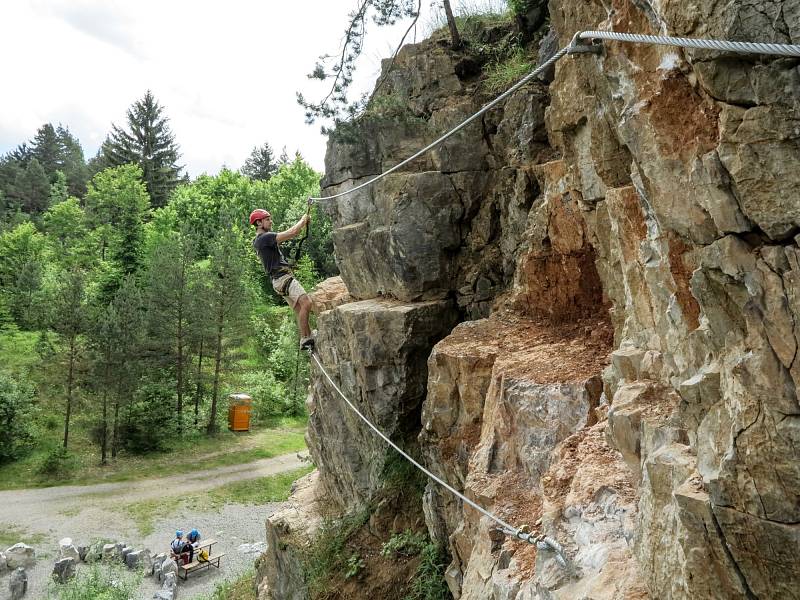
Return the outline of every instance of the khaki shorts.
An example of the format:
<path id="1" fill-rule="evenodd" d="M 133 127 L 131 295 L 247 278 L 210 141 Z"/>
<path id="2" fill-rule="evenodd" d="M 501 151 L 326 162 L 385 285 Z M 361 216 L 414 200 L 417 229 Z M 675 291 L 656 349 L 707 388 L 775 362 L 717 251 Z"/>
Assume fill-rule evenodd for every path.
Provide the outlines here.
<path id="1" fill-rule="evenodd" d="M 272 280 L 273 289 L 286 300 L 290 307 L 294 308 L 300 297 L 306 294 L 306 292 L 303 287 L 291 274 L 288 274 Z M 289 278 L 293 278 L 288 287 L 285 294 L 281 292 Z"/>

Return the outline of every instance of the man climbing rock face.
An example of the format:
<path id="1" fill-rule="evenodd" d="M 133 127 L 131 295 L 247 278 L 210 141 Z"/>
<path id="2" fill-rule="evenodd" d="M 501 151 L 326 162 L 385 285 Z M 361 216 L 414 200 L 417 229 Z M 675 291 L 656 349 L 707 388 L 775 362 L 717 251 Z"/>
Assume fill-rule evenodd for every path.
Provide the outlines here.
<path id="1" fill-rule="evenodd" d="M 278 233 L 272 232 L 272 218 L 269 212 L 263 209 L 256 209 L 250 213 L 250 223 L 256 227 L 256 237 L 252 243 L 261 260 L 267 274 L 271 279 L 273 287 L 278 294 L 285 299 L 295 312 L 301 337 L 300 344 L 301 348 L 313 351 L 314 341 L 309 325 L 309 314 L 312 304 L 310 299 L 301 284 L 295 279 L 291 269 L 280 250 L 279 244 L 284 241 L 292 239 L 297 236 L 310 221 L 309 215 L 305 214 L 297 223 L 287 230 Z"/>

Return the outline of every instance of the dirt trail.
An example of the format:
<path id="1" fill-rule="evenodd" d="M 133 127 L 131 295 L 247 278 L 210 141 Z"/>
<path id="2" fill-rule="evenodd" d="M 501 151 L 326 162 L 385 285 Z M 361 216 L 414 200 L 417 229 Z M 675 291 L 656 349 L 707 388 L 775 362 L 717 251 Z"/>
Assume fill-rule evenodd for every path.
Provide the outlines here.
<path id="1" fill-rule="evenodd" d="M 26 597 L 43 598 L 58 549 L 58 539 L 71 536 L 76 544 L 87 544 L 96 539 L 123 541 L 137 548 L 149 548 L 155 553 L 166 551 L 176 528 L 198 527 L 201 532 L 218 540 L 217 551 L 226 553 L 223 568 L 210 570 L 181 583 L 182 597 L 187 600 L 212 591 L 215 584 L 224 579 L 233 578 L 251 566 L 257 555 L 241 549 L 241 545 L 264 541 L 264 519 L 280 507 L 279 503 L 256 506 L 232 504 L 216 509 L 183 507 L 177 511 L 176 498 L 183 494 L 197 494 L 228 483 L 268 476 L 296 469 L 308 464 L 293 453 L 268 459 L 171 476 L 133 481 L 88 485 L 0 491 L 0 528 L 13 528 L 21 538 L 31 539 L 37 555 L 36 565 L 28 570 L 29 592 Z M 143 536 L 134 521 L 125 514 L 124 507 L 136 502 L 163 499 L 163 506 L 154 517 L 154 531 Z M 158 585 L 154 579 L 145 576 L 136 597 L 142 599 L 151 598 Z M 7 600 L 7 573 L 0 573 L 0 600 Z"/>
<path id="2" fill-rule="evenodd" d="M 263 477 L 295 469 L 306 464 L 293 453 L 254 462 L 150 479 L 79 486 L 70 486 L 0 491 L 0 521 L 27 529 L 42 530 L 51 529 L 53 522 L 74 510 L 86 508 L 86 505 L 102 504 L 104 499 L 114 502 L 128 504 L 139 501 L 179 495 L 183 493 L 202 492 L 228 483 Z M 36 526 L 43 521 L 49 524 L 44 528 Z"/>

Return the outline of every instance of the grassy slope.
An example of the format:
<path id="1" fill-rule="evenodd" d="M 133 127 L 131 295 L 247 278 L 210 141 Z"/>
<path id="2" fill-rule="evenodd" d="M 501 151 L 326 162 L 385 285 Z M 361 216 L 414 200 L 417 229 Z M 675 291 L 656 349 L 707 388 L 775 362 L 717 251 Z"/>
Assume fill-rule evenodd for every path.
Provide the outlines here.
<path id="1" fill-rule="evenodd" d="M 98 447 L 88 443 L 71 446 L 71 450 L 76 453 L 79 464 L 70 477 L 56 480 L 41 477 L 35 473 L 45 451 L 38 451 L 19 461 L 0 467 L 0 489 L 13 489 L 74 484 L 86 485 L 94 483 L 133 480 L 168 474 L 184 473 L 226 465 L 240 464 L 304 449 L 305 445 L 304 435 L 305 421 L 301 419 L 287 419 L 280 428 L 241 433 L 223 432 L 212 438 L 199 437 L 181 449 L 179 453 L 162 453 L 140 456 L 121 453 L 114 462 L 104 467 L 99 464 Z"/>

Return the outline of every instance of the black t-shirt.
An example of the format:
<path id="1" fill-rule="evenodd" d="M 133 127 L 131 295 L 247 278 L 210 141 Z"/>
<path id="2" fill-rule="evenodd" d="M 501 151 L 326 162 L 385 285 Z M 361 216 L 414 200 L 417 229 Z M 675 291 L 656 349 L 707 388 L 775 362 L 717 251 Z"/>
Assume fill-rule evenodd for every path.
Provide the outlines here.
<path id="1" fill-rule="evenodd" d="M 274 279 L 291 272 L 289 265 L 281 253 L 277 240 L 277 233 L 273 232 L 266 232 L 258 235 L 253 241 L 253 245 L 262 262 L 265 270 L 270 277 Z"/>

